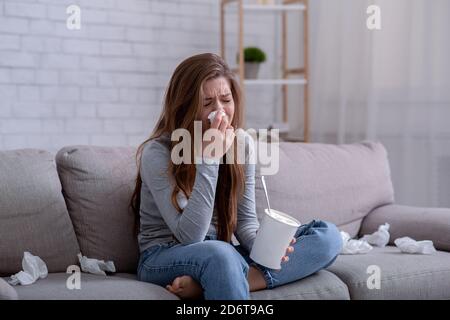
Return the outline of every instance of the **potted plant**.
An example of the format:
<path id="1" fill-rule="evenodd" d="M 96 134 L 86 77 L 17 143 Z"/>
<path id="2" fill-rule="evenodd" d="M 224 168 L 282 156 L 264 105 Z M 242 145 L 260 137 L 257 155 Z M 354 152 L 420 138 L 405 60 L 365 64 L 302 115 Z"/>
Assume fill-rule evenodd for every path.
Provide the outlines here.
<path id="1" fill-rule="evenodd" d="M 255 47 L 248 47 L 244 49 L 244 63 L 245 77 L 249 79 L 256 79 L 258 75 L 260 64 L 266 61 L 266 55 L 264 51 L 259 48 Z"/>

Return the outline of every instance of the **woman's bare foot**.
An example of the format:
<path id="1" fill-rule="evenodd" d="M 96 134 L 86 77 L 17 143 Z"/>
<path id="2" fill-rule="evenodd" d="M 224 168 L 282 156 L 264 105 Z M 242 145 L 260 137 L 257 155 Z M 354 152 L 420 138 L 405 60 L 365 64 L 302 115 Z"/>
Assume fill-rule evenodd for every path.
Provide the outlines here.
<path id="1" fill-rule="evenodd" d="M 166 285 L 166 289 L 176 295 L 182 299 L 200 299 L 203 293 L 203 290 L 199 283 L 190 276 L 185 275 L 176 278 L 171 285 Z"/>

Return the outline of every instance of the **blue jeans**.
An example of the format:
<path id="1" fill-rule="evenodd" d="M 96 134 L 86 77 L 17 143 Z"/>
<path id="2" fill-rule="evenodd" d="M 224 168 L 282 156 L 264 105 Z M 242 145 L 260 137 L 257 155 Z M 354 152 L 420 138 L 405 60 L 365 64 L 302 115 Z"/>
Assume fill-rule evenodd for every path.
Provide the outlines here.
<path id="1" fill-rule="evenodd" d="M 172 282 L 177 276 L 188 275 L 202 285 L 205 300 L 249 300 L 249 286 L 247 280 L 248 273 L 250 266 L 254 266 L 262 272 L 266 281 L 267 288 L 271 289 L 306 277 L 332 264 L 341 251 L 342 245 L 341 236 L 336 226 L 332 223 L 320 220 L 313 220 L 299 227 L 295 235 L 296 240 L 294 252 L 289 254 L 289 262 L 283 262 L 280 270 L 269 269 L 252 261 L 247 251 L 240 245 L 235 246 L 227 242 L 216 240 L 214 236 L 208 235 L 203 242 L 186 245 L 179 244 L 175 240 L 169 243 L 155 245 L 149 248 L 142 253 L 139 261 L 137 274 L 139 280 L 156 284 L 164 287 Z"/>

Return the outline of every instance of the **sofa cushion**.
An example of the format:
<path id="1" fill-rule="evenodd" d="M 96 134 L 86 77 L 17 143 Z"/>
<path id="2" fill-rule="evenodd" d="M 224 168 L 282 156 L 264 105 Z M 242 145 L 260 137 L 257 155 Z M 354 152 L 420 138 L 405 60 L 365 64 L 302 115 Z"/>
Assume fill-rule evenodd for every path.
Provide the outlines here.
<path id="1" fill-rule="evenodd" d="M 44 150 L 28 149 L 0 151 L 0 275 L 8 276 L 21 270 L 24 251 L 28 251 L 40 257 L 45 261 L 50 272 L 65 272 L 69 265 L 77 263 L 77 255 L 79 248 L 72 224 L 70 220 L 61 190 L 61 184 L 58 177 L 54 160 L 54 155 Z"/>
<path id="2" fill-rule="evenodd" d="M 110 276 L 103 276 L 81 273 L 80 289 L 68 289 L 66 283 L 71 274 L 65 273 L 51 273 L 47 278 L 38 280 L 36 283 L 26 286 L 15 286 L 20 300 L 178 300 L 178 297 L 161 287 L 156 285 L 136 280 L 136 276 L 131 274 L 117 274 Z"/>
<path id="3" fill-rule="evenodd" d="M 389 246 L 383 248 L 374 247 L 373 250 L 366 254 L 356 255 L 339 255 L 333 265 L 326 269 L 332 272 L 345 282 L 349 289 L 351 299 L 356 300 L 379 299 L 383 300 L 410 299 L 416 299 L 420 300 L 429 299 L 450 299 L 450 253 L 439 251 L 432 255 L 418 255 L 401 253 L 397 247 Z M 381 274 L 381 282 L 380 289 L 369 289 L 367 285 L 368 278 L 373 274 L 373 270 L 367 270 L 370 265 L 378 266 Z"/>
<path id="4" fill-rule="evenodd" d="M 325 270 L 321 270 L 303 279 L 271 289 L 264 290 L 253 292 L 251 294 L 251 299 L 256 300 L 349 300 L 350 298 L 347 286 L 334 274 Z"/>
<path id="5" fill-rule="evenodd" d="M 266 182 L 269 194 L 271 207 L 289 214 L 297 218 L 303 223 L 316 219 L 321 219 L 335 223 L 340 229 L 346 231 L 353 237 L 358 233 L 363 218 L 374 208 L 381 205 L 393 203 L 394 198 L 389 165 L 386 150 L 380 142 L 366 142 L 343 145 L 311 144 L 281 142 L 279 150 L 279 171 L 274 175 L 266 176 Z M 257 212 L 260 218 L 267 207 L 264 193 L 260 179 L 260 164 L 256 176 L 256 200 Z"/>
<path id="6" fill-rule="evenodd" d="M 4 280 L 1 277 L 0 280 L 0 300 L 17 300 L 18 298 L 17 291 Z"/>
<path id="7" fill-rule="evenodd" d="M 82 253 L 90 258 L 114 261 L 117 272 L 136 272 L 138 256 L 137 236 L 135 232 L 135 217 L 128 205 L 134 188 L 137 170 L 135 162 L 135 148 L 131 147 L 68 146 L 59 150 L 56 156 L 57 167 L 70 216 L 72 220 Z"/>
<path id="8" fill-rule="evenodd" d="M 385 223 L 389 223 L 390 244 L 394 245 L 394 241 L 398 238 L 407 236 L 417 241 L 424 240 L 432 240 L 435 248 L 444 251 L 450 251 L 450 208 L 428 208 L 400 205 L 394 204 L 378 207 L 366 216 L 362 222 L 359 234 L 362 236 L 377 231 L 379 226 Z"/>

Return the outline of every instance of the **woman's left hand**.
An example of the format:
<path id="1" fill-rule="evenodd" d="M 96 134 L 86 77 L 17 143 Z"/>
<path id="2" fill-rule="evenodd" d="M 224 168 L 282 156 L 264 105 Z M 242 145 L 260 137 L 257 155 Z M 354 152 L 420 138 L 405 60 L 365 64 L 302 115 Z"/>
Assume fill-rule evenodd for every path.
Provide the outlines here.
<path id="1" fill-rule="evenodd" d="M 294 247 L 290 245 L 293 245 L 296 241 L 296 240 L 294 237 L 291 242 L 286 251 L 286 255 L 282 257 L 281 263 L 289 261 L 289 259 L 288 254 L 292 253 L 294 251 Z"/>

